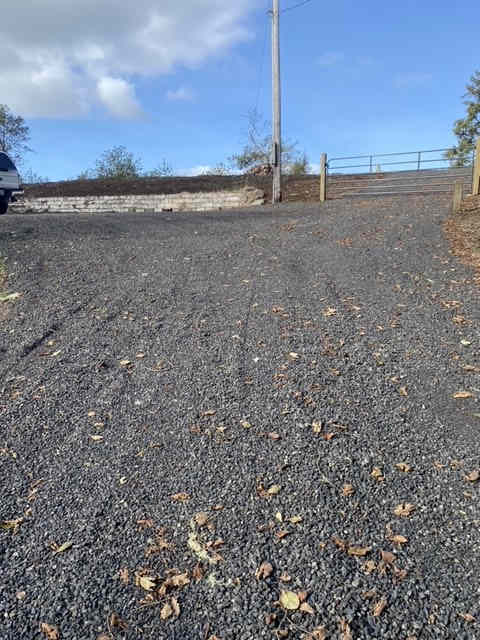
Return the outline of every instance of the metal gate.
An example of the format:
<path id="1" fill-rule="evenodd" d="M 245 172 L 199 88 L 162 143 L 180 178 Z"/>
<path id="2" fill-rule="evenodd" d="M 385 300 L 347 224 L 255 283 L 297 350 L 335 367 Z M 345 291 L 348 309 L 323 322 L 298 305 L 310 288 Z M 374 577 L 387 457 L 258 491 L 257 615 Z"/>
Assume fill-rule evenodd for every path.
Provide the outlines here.
<path id="1" fill-rule="evenodd" d="M 444 155 L 448 149 L 437 149 L 408 152 L 364 155 L 347 157 L 329 158 L 327 164 L 327 198 L 358 197 L 437 193 L 453 193 L 455 181 L 464 180 L 464 194 L 471 192 L 473 169 L 473 154 L 472 158 L 472 166 L 457 168 L 449 166 L 450 161 Z"/>

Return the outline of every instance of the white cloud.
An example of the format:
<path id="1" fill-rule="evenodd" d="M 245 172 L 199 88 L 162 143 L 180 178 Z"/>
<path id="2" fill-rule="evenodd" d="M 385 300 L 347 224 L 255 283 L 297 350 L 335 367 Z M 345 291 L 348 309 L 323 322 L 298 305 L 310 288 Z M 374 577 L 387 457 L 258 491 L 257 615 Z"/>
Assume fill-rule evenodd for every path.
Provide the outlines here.
<path id="1" fill-rule="evenodd" d="M 173 101 L 192 101 L 194 98 L 193 92 L 187 88 L 181 87 L 175 91 L 169 90 L 167 93 L 167 99 Z"/>
<path id="2" fill-rule="evenodd" d="M 417 72 L 408 72 L 404 73 L 400 73 L 394 76 L 393 81 L 394 87 L 398 89 L 408 89 L 415 88 L 424 87 L 430 84 L 433 78 L 431 74 L 427 73 Z"/>
<path id="3" fill-rule="evenodd" d="M 102 77 L 97 84 L 97 89 L 100 100 L 115 117 L 127 119 L 132 119 L 141 115 L 142 111 L 136 99 L 134 87 L 123 79 L 108 77 Z"/>
<path id="4" fill-rule="evenodd" d="M 327 52 L 319 57 L 316 62 L 322 66 L 332 66 L 341 62 L 345 59 L 345 55 L 340 52 Z"/>
<path id="5" fill-rule="evenodd" d="M 116 0 L 45 0 L 34 2 L 27 0 L 15 0 L 3 14 L 0 26 L 0 87 L 8 88 L 3 99 L 15 111 L 26 117 L 77 117 L 85 114 L 96 104 L 100 103 L 116 117 L 136 117 L 139 112 L 134 85 L 135 78 L 170 73 L 180 66 L 196 68 L 212 56 L 220 54 L 235 44 L 253 37 L 246 25 L 246 18 L 250 10 L 261 5 L 262 0 L 238 0 L 226 3 L 220 0 L 141 0 L 121 3 Z M 117 95 L 120 105 L 114 100 Z"/>

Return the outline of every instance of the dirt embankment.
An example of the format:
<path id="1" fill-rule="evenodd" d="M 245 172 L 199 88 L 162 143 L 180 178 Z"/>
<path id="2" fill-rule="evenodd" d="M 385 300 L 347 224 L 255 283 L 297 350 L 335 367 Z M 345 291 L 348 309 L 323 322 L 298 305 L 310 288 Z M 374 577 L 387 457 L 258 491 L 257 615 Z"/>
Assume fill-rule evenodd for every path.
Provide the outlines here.
<path id="1" fill-rule="evenodd" d="M 459 214 L 451 217 L 445 222 L 445 229 L 450 241 L 454 255 L 458 256 L 463 263 L 474 267 L 477 273 L 475 280 L 480 284 L 480 196 L 468 196 L 463 202 L 461 210 Z"/>

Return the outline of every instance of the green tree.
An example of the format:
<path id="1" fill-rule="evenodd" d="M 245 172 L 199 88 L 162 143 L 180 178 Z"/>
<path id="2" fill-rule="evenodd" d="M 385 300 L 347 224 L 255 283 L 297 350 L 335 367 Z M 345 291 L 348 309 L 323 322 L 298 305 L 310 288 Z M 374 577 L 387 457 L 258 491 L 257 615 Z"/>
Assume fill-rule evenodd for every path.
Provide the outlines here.
<path id="1" fill-rule="evenodd" d="M 445 155 L 451 161 L 451 165 L 457 167 L 469 166 L 471 164 L 473 151 L 475 146 L 476 140 L 480 135 L 480 71 L 475 71 L 466 87 L 467 92 L 463 97 L 465 98 L 464 103 L 467 108 L 467 112 L 466 117 L 455 121 L 453 130 L 458 141 L 457 145 L 448 151 Z"/>
<path id="2" fill-rule="evenodd" d="M 8 106 L 4 104 L 0 104 L 0 151 L 3 151 L 10 155 L 17 163 L 21 164 L 24 158 L 25 153 L 32 151 L 27 144 L 30 139 L 30 130 L 23 118 L 12 113 Z"/>
<path id="3" fill-rule="evenodd" d="M 247 114 L 247 123 L 246 139 L 242 150 L 239 154 L 234 154 L 227 159 L 234 167 L 241 171 L 248 171 L 259 165 L 269 164 L 271 162 L 272 140 L 272 136 L 269 131 L 270 127 L 269 122 L 263 120 L 261 114 L 254 109 Z M 284 171 L 288 173 L 291 166 L 298 159 L 297 142 L 282 141 L 282 163 Z"/>
<path id="4" fill-rule="evenodd" d="M 123 146 L 119 145 L 109 150 L 104 151 L 100 157 L 96 162 L 95 169 L 92 171 L 82 172 L 83 179 L 91 177 L 102 179 L 126 179 L 139 177 L 142 173 L 142 162 L 137 158 Z"/>

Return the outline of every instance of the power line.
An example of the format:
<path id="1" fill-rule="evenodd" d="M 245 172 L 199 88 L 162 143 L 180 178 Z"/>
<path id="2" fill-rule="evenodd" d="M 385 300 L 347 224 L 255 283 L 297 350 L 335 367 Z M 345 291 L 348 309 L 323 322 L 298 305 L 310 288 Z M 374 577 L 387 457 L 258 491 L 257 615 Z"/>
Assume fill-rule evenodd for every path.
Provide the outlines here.
<path id="1" fill-rule="evenodd" d="M 303 1 L 291 6 L 286 8 L 281 11 L 281 13 L 285 13 L 285 12 L 293 10 L 303 6 L 312 1 L 313 0 L 303 0 Z"/>

